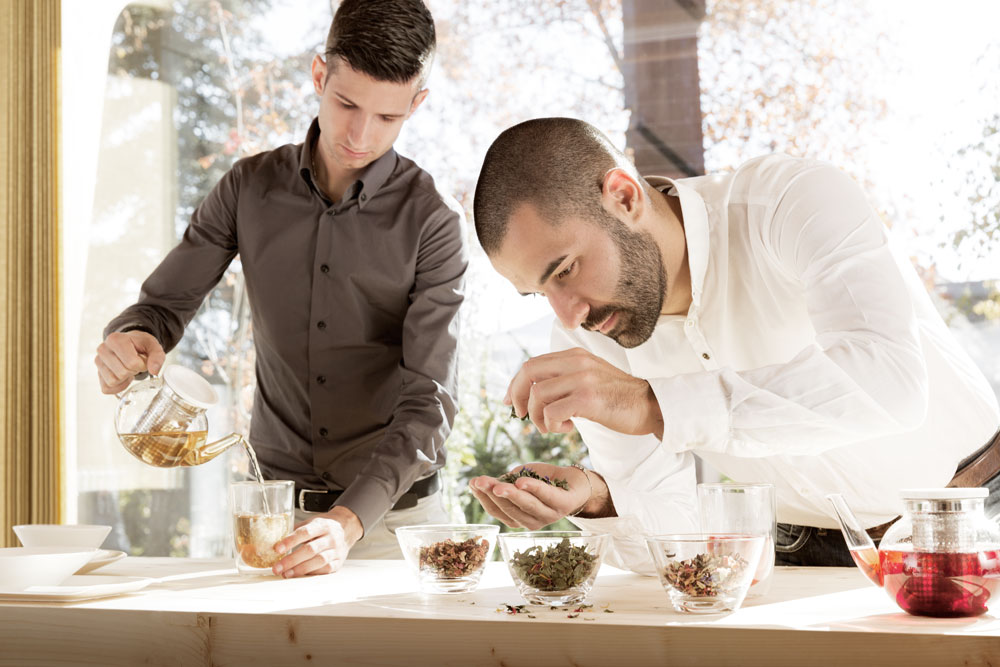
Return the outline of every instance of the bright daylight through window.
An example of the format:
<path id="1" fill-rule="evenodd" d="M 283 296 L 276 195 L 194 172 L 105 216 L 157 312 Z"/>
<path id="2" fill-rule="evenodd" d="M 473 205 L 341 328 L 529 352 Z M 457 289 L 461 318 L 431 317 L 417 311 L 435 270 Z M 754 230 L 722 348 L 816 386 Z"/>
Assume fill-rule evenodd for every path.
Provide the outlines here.
<path id="1" fill-rule="evenodd" d="M 964 2 L 992 20 L 943 15 L 928 2 L 844 0 L 709 0 L 701 12 L 681 12 L 674 25 L 656 28 L 677 38 L 678 54 L 644 67 L 642 54 L 651 31 L 630 19 L 631 0 L 428 0 L 438 29 L 438 51 L 426 102 L 404 128 L 395 149 L 414 158 L 471 214 L 473 190 L 484 152 L 502 128 L 536 116 L 577 116 L 601 128 L 640 165 L 668 165 L 676 176 L 729 169 L 754 156 L 774 151 L 831 161 L 862 183 L 894 236 L 903 244 L 962 344 L 1000 393 L 1000 358 L 987 352 L 1000 344 L 1000 270 L 988 259 L 1000 237 L 1000 83 L 989 65 L 1000 59 L 1000 43 L 989 29 L 1000 17 L 993 1 Z M 64 1 L 65 272 L 66 417 L 69 460 L 70 521 L 113 525 L 105 546 L 138 555 L 215 556 L 228 554 L 226 483 L 247 476 L 247 457 L 235 447 L 208 465 L 157 470 L 132 458 L 119 443 L 112 424 L 117 399 L 100 394 L 92 358 L 107 322 L 136 299 L 141 282 L 180 238 L 195 207 L 237 159 L 302 139 L 319 105 L 308 74 L 332 18 L 330 3 L 301 0 L 151 0 L 139 3 Z M 546 300 L 521 297 L 494 273 L 470 230 L 471 263 L 462 318 L 460 409 L 448 446 L 446 492 L 452 513 L 474 523 L 489 518 L 465 490 L 467 479 L 480 474 L 499 475 L 517 462 L 539 460 L 568 464 L 586 456 L 579 435 L 542 434 L 509 416 L 501 401 L 507 381 L 524 357 L 547 351 L 551 316 Z M 224 399 L 208 413 L 209 439 L 247 430 L 254 385 L 253 335 L 241 267 L 236 260 L 191 323 L 171 360 L 202 373 Z"/>

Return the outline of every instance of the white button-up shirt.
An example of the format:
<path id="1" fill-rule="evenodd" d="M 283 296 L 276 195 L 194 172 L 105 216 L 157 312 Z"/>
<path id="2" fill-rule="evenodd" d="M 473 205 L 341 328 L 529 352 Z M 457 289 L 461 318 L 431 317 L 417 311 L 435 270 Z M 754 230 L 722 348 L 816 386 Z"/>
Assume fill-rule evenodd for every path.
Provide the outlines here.
<path id="1" fill-rule="evenodd" d="M 632 375 L 649 380 L 664 417 L 664 437 L 622 435 L 583 418 L 574 421 L 588 447 L 592 465 L 607 481 L 618 518 L 574 519 L 581 527 L 610 531 L 615 537 L 611 563 L 640 571 L 652 571 L 641 535 L 697 530 L 693 451 L 735 482 L 771 482 L 776 488 L 778 521 L 829 528 L 839 527 L 825 494 L 840 491 L 865 526 L 878 525 L 902 513 L 899 488 L 946 486 L 961 459 L 983 445 L 1000 424 L 997 399 L 985 378 L 951 336 L 908 259 L 893 252 L 884 225 L 858 186 L 839 170 L 819 162 L 776 155 L 751 160 L 731 174 L 681 179 L 647 178 L 653 186 L 680 198 L 692 283 L 692 303 L 686 316 L 662 316 L 648 342 L 627 350 L 605 336 L 579 328 L 568 331 L 555 321 L 552 350 L 583 347 Z"/>

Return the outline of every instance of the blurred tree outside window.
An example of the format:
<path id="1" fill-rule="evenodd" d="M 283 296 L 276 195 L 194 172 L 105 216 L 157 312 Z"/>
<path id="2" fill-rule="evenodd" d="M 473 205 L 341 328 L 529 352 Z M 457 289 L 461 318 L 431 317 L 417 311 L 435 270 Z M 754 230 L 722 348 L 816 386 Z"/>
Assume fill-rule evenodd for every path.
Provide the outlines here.
<path id="1" fill-rule="evenodd" d="M 71 456 L 78 522 L 112 523 L 116 528 L 106 546 L 139 555 L 227 555 L 226 482 L 247 474 L 244 455 L 234 450 L 219 460 L 193 469 L 156 470 L 131 459 L 113 435 L 114 398 L 100 396 L 91 360 L 105 322 L 136 298 L 141 282 L 182 235 L 192 211 L 236 159 L 300 140 L 319 106 L 309 79 L 309 63 L 322 49 L 333 6 L 304 0 L 158 0 L 119 7 L 107 45 L 104 89 L 86 91 L 102 98 L 94 146 L 93 203 L 81 215 L 84 239 L 63 252 L 72 257 L 69 299 L 79 338 L 67 342 Z M 1000 117 L 995 112 L 1000 91 L 983 51 L 997 56 L 997 40 L 964 15 L 933 21 L 900 0 L 875 4 L 859 0 L 720 0 L 708 2 L 697 35 L 706 170 L 729 169 L 756 155 L 776 151 L 833 161 L 864 185 L 895 236 L 904 243 L 939 303 L 998 389 L 1000 369 L 988 351 L 1000 335 L 1000 299 L 991 280 L 1000 276 L 987 259 L 1000 235 Z M 428 0 L 438 27 L 438 51 L 425 104 L 405 126 L 395 149 L 418 162 L 471 214 L 473 190 L 483 154 L 500 130 L 529 117 L 560 115 L 580 117 L 600 127 L 623 149 L 631 111 L 625 107 L 623 12 L 631 0 Z M 488 520 L 465 486 L 473 475 L 498 475 L 518 463 L 536 460 L 565 464 L 587 459 L 579 435 L 545 435 L 515 419 L 501 403 L 507 383 L 523 359 L 547 351 L 551 314 L 545 299 L 521 297 L 492 270 L 469 225 L 471 263 L 462 318 L 460 410 L 448 447 L 446 495 L 456 519 Z M 212 437 L 247 429 L 254 382 L 253 337 L 239 261 L 235 261 L 192 322 L 171 360 L 203 373 L 226 399 L 209 416 Z M 64 33 L 86 28 L 64 21 Z M 968 1 L 986 12 L 990 3 Z"/>

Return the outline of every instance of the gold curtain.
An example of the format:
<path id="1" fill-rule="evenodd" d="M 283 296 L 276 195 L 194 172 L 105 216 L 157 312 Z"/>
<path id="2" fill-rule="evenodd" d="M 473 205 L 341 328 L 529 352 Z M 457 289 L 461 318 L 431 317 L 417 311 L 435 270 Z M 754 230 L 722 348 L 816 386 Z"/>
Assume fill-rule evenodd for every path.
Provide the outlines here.
<path id="1" fill-rule="evenodd" d="M 0 137 L 0 168 L 4 190 L 0 202 L 0 437 L 0 546 L 17 545 L 11 526 L 21 523 L 57 523 L 61 521 L 62 388 L 60 358 L 58 113 L 59 95 L 60 0 L 0 0 L 0 110 L 3 128 Z"/>

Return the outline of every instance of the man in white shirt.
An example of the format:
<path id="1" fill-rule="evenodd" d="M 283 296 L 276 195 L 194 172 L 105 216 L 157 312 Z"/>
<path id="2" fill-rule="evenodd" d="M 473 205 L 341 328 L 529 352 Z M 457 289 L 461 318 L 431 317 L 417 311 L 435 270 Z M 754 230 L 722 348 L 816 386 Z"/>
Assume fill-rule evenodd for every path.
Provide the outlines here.
<path id="1" fill-rule="evenodd" d="M 731 173 L 676 180 L 639 176 L 631 163 L 595 128 L 579 120 L 552 118 L 527 121 L 504 131 L 488 150 L 473 203 L 477 234 L 494 267 L 523 294 L 544 294 L 556 313 L 551 353 L 527 361 L 511 382 L 504 401 L 544 432 L 581 431 L 595 470 L 530 464 L 539 474 L 568 479 L 569 492 L 526 477 L 511 485 L 483 476 L 469 485 L 486 510 L 509 525 L 537 528 L 569 515 L 579 526 L 612 532 L 616 542 L 611 562 L 640 571 L 651 570 L 640 535 L 696 530 L 694 452 L 732 480 L 775 484 L 781 534 L 778 563 L 851 565 L 825 493 L 840 492 L 875 538 L 901 511 L 899 488 L 947 486 L 966 456 L 977 461 L 958 482 L 1000 488 L 997 399 L 987 381 L 950 335 L 908 260 L 893 253 L 884 226 L 858 186 L 837 169 L 818 162 L 775 155 L 752 160 Z"/>

